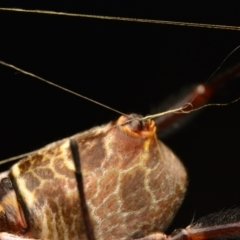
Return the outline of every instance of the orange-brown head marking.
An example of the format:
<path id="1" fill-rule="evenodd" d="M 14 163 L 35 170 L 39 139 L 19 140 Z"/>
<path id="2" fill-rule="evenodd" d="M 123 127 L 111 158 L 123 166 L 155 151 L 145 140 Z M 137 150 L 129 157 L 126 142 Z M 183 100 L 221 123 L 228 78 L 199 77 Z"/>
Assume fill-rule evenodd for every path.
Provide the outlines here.
<path id="1" fill-rule="evenodd" d="M 149 119 L 145 121 L 142 121 L 141 118 L 142 116 L 136 114 L 132 114 L 127 116 L 122 116 L 117 120 L 116 125 L 119 126 L 120 129 L 121 127 L 121 131 L 133 137 L 148 138 L 152 137 L 154 134 L 155 136 L 156 128 L 154 121 L 153 121 Z"/>
<path id="2" fill-rule="evenodd" d="M 78 144 L 80 155 L 85 192 L 90 215 L 96 239 L 103 240 L 116 239 L 120 240 L 127 239 L 132 236 L 139 237 L 155 230 L 163 230 L 168 226 L 180 204 L 183 198 L 186 188 L 186 171 L 175 155 L 162 143 L 158 140 L 155 133 L 156 129 L 153 120 L 140 121 L 134 114 L 128 117 L 122 116 L 117 121 L 71 136 Z M 11 170 L 11 175 L 28 210 L 27 219 L 29 230 L 25 235 L 36 238 L 53 239 L 86 239 L 80 206 L 79 194 L 76 186 L 75 169 L 69 146 L 69 139 L 64 139 L 58 142 L 51 144 L 40 150 L 35 154 L 14 165 Z M 136 120 L 129 121 L 132 117 Z"/>

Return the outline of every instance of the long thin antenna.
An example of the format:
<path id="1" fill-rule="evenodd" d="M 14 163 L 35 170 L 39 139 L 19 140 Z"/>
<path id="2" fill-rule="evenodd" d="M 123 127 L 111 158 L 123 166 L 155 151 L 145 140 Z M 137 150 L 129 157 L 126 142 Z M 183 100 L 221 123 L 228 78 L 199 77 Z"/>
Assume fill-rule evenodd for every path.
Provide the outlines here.
<path id="1" fill-rule="evenodd" d="M 101 106 L 105 108 L 113 111 L 121 115 L 125 115 L 125 116 L 127 115 L 117 110 L 99 102 L 85 96 L 71 90 L 54 83 L 43 78 L 30 72 L 24 70 L 13 65 L 0 60 L 0 64 L 16 70 L 26 75 L 28 75 L 41 81 L 53 86 L 62 90 L 70 93 L 77 96 L 94 103 Z"/>
<path id="2" fill-rule="evenodd" d="M 2 165 L 6 163 L 18 160 L 30 155 L 32 155 L 36 153 L 37 153 L 38 150 L 33 151 L 29 152 L 19 155 L 9 158 L 1 160 L 0 161 L 0 165 Z"/>
<path id="3" fill-rule="evenodd" d="M 209 24 L 198 23 L 184 22 L 175 21 L 159 20 L 150 19 L 132 18 L 125 17 L 105 16 L 98 15 L 84 14 L 73 13 L 63 12 L 59 12 L 43 10 L 33 10 L 14 8 L 0 8 L 0 11 L 10 11 L 19 12 L 32 13 L 39 14 L 56 15 L 72 17 L 89 18 L 93 19 L 108 20 L 122 21 L 129 22 L 150 23 L 154 24 L 167 25 L 179 26 L 190 27 L 206 28 L 213 29 L 220 29 L 225 30 L 240 31 L 240 27 L 238 26 L 229 25 Z"/>

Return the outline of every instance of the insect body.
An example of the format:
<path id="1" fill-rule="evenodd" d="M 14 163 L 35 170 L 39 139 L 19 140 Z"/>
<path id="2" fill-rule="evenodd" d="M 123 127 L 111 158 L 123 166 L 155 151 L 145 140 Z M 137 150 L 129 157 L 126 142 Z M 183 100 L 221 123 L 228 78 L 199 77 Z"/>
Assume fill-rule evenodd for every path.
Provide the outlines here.
<path id="1" fill-rule="evenodd" d="M 102 80 L 94 83 L 94 84 L 91 83 L 91 87 L 102 90 L 97 92 L 103 92 L 105 88 L 105 91 L 109 85 L 109 82 L 105 82 L 105 75 L 92 75 L 94 72 L 101 74 L 103 68 L 105 70 L 108 65 L 108 71 L 106 71 L 109 74 L 108 79 L 112 80 L 110 82 L 114 80 L 110 86 L 115 86 L 116 84 L 118 91 L 113 91 L 113 93 L 109 92 L 109 89 L 107 90 L 108 96 L 110 99 L 119 99 L 119 102 L 122 104 L 123 100 L 127 99 L 128 102 L 134 101 L 133 100 L 137 99 L 138 95 L 141 96 L 137 101 L 138 104 L 134 103 L 135 106 L 139 107 L 139 109 L 143 107 L 143 105 L 147 98 L 149 100 L 152 96 L 151 95 L 157 95 L 152 93 L 148 96 L 145 95 L 144 92 L 141 92 L 141 89 L 144 89 L 145 92 L 156 90 L 159 96 L 163 94 L 162 92 L 159 94 L 161 86 L 158 86 L 158 83 L 161 82 L 162 85 L 162 79 L 152 79 L 152 83 L 148 85 L 145 80 L 150 78 L 144 75 L 144 71 L 142 72 L 143 66 L 140 64 L 142 60 L 139 57 L 142 54 L 139 52 L 139 49 L 142 49 L 139 46 L 144 46 L 144 43 L 138 41 L 141 41 L 139 39 L 143 39 L 139 35 L 136 40 L 132 40 L 134 44 L 129 43 L 131 47 L 128 48 L 128 44 L 123 41 L 120 41 L 116 43 L 120 43 L 116 45 L 121 46 L 120 44 L 123 44 L 123 49 L 125 49 L 124 53 L 121 48 L 115 55 L 117 56 L 122 53 L 122 56 L 128 56 L 129 53 L 131 56 L 137 56 L 132 62 L 130 58 L 126 57 L 126 61 L 123 62 L 117 60 L 117 58 L 112 61 L 112 52 L 111 49 L 106 51 L 108 45 L 110 45 L 108 40 L 105 39 L 102 41 L 104 45 L 101 45 L 101 41 L 97 42 L 96 45 L 87 45 L 88 47 L 81 47 L 86 45 L 87 42 L 90 42 L 89 39 L 96 39 L 95 37 L 86 33 L 81 32 L 82 34 L 80 40 L 78 39 L 76 40 L 77 43 L 76 46 L 80 46 L 79 49 L 76 47 L 75 51 L 77 49 L 76 54 L 86 60 L 83 66 L 80 66 L 78 61 L 75 68 L 72 61 L 70 65 L 72 65 L 71 67 L 76 69 L 76 72 L 71 77 L 69 75 L 70 71 L 67 69 L 65 71 L 63 70 L 66 64 L 61 65 L 61 62 L 64 62 L 61 60 L 58 62 L 58 59 L 54 59 L 54 66 L 52 66 L 52 60 L 51 58 L 52 55 L 56 55 L 55 51 L 58 52 L 59 49 L 55 43 L 58 42 L 58 39 L 62 39 L 56 37 L 56 40 L 47 53 L 43 53 L 43 56 L 41 56 L 42 50 L 34 50 L 34 56 L 38 56 L 38 59 L 43 58 L 43 56 L 47 56 L 46 61 L 44 63 L 42 61 L 38 63 L 35 62 L 34 65 L 41 65 L 42 68 L 48 69 L 48 72 L 50 68 L 54 72 L 54 76 L 57 71 L 59 75 L 58 79 L 64 78 L 64 79 L 74 79 L 81 88 L 84 88 L 88 79 L 101 79 Z M 55 115 L 57 111 L 65 114 L 60 114 L 58 118 L 53 120 L 53 124 L 55 126 L 59 124 L 61 128 L 69 129 L 71 125 L 76 125 L 71 123 L 77 119 L 77 123 L 81 125 L 81 128 L 85 128 L 83 126 L 85 120 L 89 117 L 95 119 L 100 115 L 105 115 L 101 113 L 99 114 L 94 111 L 89 110 L 89 106 L 86 107 L 76 107 L 74 106 L 73 109 L 69 110 L 72 106 L 65 104 L 65 100 L 58 100 L 52 104 L 46 114 L 46 110 L 48 106 L 44 106 L 42 110 L 38 110 L 28 115 L 28 112 L 18 116 L 22 116 L 17 118 L 18 122 L 27 122 L 29 127 L 29 122 L 33 123 L 38 120 L 39 115 L 44 115 L 44 118 L 42 120 L 34 129 L 34 131 L 39 132 L 35 134 L 33 138 L 37 139 L 38 138 L 41 137 L 41 133 L 44 131 L 39 129 L 43 121 L 46 120 L 50 124 L 52 116 Z M 23 99 L 26 98 L 26 102 L 22 103 L 24 107 L 28 102 L 31 102 L 32 99 L 37 93 L 31 91 L 23 94 L 16 98 L 20 101 L 21 98 Z M 88 58 L 90 50 L 90 55 L 102 56 L 102 55 L 108 56 L 106 58 L 111 59 L 104 63 L 104 65 L 102 59 L 100 58 L 97 60 L 91 58 L 91 61 Z M 124 80 L 126 73 L 123 76 L 121 71 L 123 68 L 128 69 L 132 68 L 133 69 L 127 80 Z M 27 54 L 25 53 L 27 47 L 18 48 L 20 52 L 17 52 L 16 49 L 13 50 L 11 54 L 13 55 L 17 53 L 17 55 L 22 56 L 23 54 Z M 62 50 L 61 55 L 64 56 L 65 59 L 70 59 L 69 51 L 72 55 L 73 49 Z M 155 52 L 157 56 L 163 54 L 162 50 L 158 53 L 154 51 L 156 49 L 153 47 L 149 50 L 144 48 L 144 53 L 149 52 Z M 47 97 L 43 90 L 38 97 L 39 101 L 44 101 Z M 71 121 L 70 123 L 66 124 L 63 122 L 60 123 L 61 120 L 67 115 L 67 118 L 75 119 Z M 174 63 L 168 69 L 167 74 L 172 74 L 173 72 L 172 70 L 177 64 Z M 158 63 L 157 69 L 165 69 L 165 66 L 162 65 L 165 59 Z M 144 81 L 140 77 L 135 77 L 133 73 L 135 72 L 141 71 L 140 75 L 144 76 Z M 17 134 L 21 136 L 19 141 L 17 141 L 17 144 L 15 142 L 14 147 L 17 145 L 21 145 L 19 142 L 22 142 L 21 138 L 24 137 L 25 133 Z M 89 67 L 89 69 L 86 67 L 88 63 L 91 62 L 93 64 L 92 61 L 96 61 L 96 64 L 93 65 L 93 68 Z M 188 146 L 188 150 L 184 150 L 185 152 L 190 151 L 193 147 L 193 143 L 189 144 L 189 142 L 186 144 Z M 72 39 L 76 39 L 73 37 L 70 42 L 66 44 L 66 42 L 63 43 L 71 48 L 73 45 Z M 198 134 L 191 138 L 191 141 L 194 139 L 194 144 L 200 136 Z M 31 54 L 33 51 L 30 51 L 27 55 L 29 59 L 33 60 L 33 56 Z M 180 50 L 179 54 L 176 54 L 176 49 L 175 48 L 171 50 L 174 52 L 176 58 L 178 55 L 182 55 Z M 55 99 L 51 98 L 46 100 L 46 105 L 49 105 L 50 100 L 54 101 Z M 161 33 L 161 37 L 156 39 L 157 45 L 159 45 L 159 39 L 162 39 L 162 36 L 165 34 Z M 188 217 L 188 224 L 194 211 L 193 209 L 191 209 L 190 217 Z M 206 201 L 209 202 L 209 199 L 202 197 L 200 201 Z M 79 29 L 87 29 L 84 24 L 82 27 L 78 25 Z M 138 109 L 127 109 L 127 112 L 131 112 L 132 110 L 138 111 Z M 99 52 L 95 54 L 96 49 L 104 49 L 104 51 L 98 50 Z M 130 84 L 132 79 L 136 79 L 133 85 Z M 28 32 L 31 32 L 30 36 L 34 36 L 34 30 Z M 121 65 L 121 67 L 116 71 L 116 65 Z M 27 43 L 27 38 L 22 42 L 23 45 Z M 13 136 L 10 141 L 10 146 L 13 148 L 11 144 L 14 138 Z M 43 34 L 39 34 L 39 28 L 37 26 L 36 29 L 38 29 L 37 34 L 38 36 Z M 44 41 L 40 41 L 42 45 L 47 46 Z M 178 76 L 171 77 L 172 79 L 178 79 L 179 75 Z M 195 158 L 192 158 L 191 161 L 198 162 Z M 23 231 L 25 226 L 24 221 L 22 222 Z M 120 28 L 114 26 L 115 29 L 124 29 L 124 27 Z M 167 41 L 170 39 L 174 39 L 174 37 L 170 37 L 168 36 Z M 151 56 L 145 58 L 148 59 L 155 59 Z M 9 118 L 14 119 L 16 121 L 15 115 Z M 89 39 L 85 39 L 83 36 L 89 36 Z M 129 92 L 131 92 L 131 95 L 124 96 Z M 182 144 L 183 141 L 183 136 L 179 144 Z M 51 21 L 47 21 L 48 25 L 51 25 Z M 131 38 L 132 36 L 126 35 L 126 38 Z M 51 40 L 54 34 L 48 37 Z M 187 66 L 188 69 L 192 69 L 192 66 Z M 49 28 L 56 29 L 52 26 L 48 26 Z M 196 75 L 196 72 L 199 73 L 200 71 L 198 70 L 193 74 Z M 81 72 L 83 75 L 79 76 L 78 73 Z M 114 77 L 119 77 L 118 72 L 121 78 L 118 79 Z M 178 83 L 175 81 L 173 85 L 177 85 Z M 219 198 L 214 204 L 218 204 Z M 151 41 L 151 44 L 155 46 L 154 42 Z M 214 46 L 217 41 L 213 40 Z M 87 49 L 88 55 L 85 51 L 82 50 Z M 88 87 L 92 93 L 93 91 L 90 87 Z M 154 39 L 154 37 L 150 36 L 150 39 Z M 177 60 L 177 63 L 181 62 L 181 60 Z M 105 92 L 101 94 L 107 96 Z M 60 99 L 65 99 L 65 97 L 60 97 Z M 15 135 L 17 131 L 16 130 L 13 131 Z M 139 43 L 139 46 L 136 46 L 136 43 Z M 141 99 L 145 99 L 142 102 L 140 102 Z M 145 220 L 141 219 L 140 221 L 143 222 Z M 92 112 L 93 116 L 89 116 Z M 195 42 L 195 45 L 200 45 Z M 190 52 L 195 52 L 190 49 Z M 118 92 L 122 93 L 120 95 L 116 95 L 119 94 Z M 79 126 L 77 130 L 72 130 L 73 131 L 79 130 Z M 48 141 L 45 137 L 45 142 Z M 67 113 L 62 110 L 65 109 Z M 201 147 L 202 151 L 205 149 Z M 61 29 L 65 27 L 61 26 Z M 219 41 L 220 38 L 216 38 Z M 131 49 L 131 53 L 128 50 Z M 39 61 L 36 58 L 35 61 Z M 143 65 L 147 63 L 145 61 Z M 127 64 L 123 66 L 121 64 Z M 144 84 L 138 84 L 144 82 Z M 11 106 L 10 109 L 14 109 Z M 179 148 L 183 148 L 182 145 Z M 202 170 L 205 173 L 206 170 Z M 222 207 L 218 207 L 220 210 Z M 138 232 L 134 229 L 134 232 Z M 109 240 L 112 236 L 109 236 Z M 225 57 L 226 53 L 223 54 Z M 196 153 L 198 156 L 199 152 Z M 22 29 L 17 27 L 17 29 Z M 21 51 L 24 49 L 23 53 Z M 37 53 L 35 51 L 40 51 Z M 184 56 L 185 56 L 185 51 L 184 51 Z M 219 63 L 219 58 L 217 64 Z M 97 97 L 97 99 L 102 100 Z M 128 104 L 123 104 L 127 106 Z M 139 58 L 140 61 L 137 61 Z M 133 95 L 133 92 L 136 94 Z M 201 215 L 204 215 L 202 212 Z M 225 51 L 230 52 L 228 50 Z M 39 53 L 41 57 L 39 57 Z M 213 68 L 211 68 L 211 72 Z M 202 79 L 202 77 L 198 77 Z M 170 81 L 166 81 L 167 83 Z M 128 91 L 126 89 L 129 88 Z M 98 94 L 96 92 L 94 94 Z M 77 114 L 79 114 L 79 118 Z M 44 132 L 49 130 L 45 130 Z M 208 213 L 212 211 L 208 211 Z M 167 225 L 167 223 L 163 223 Z M 137 30 L 134 28 L 135 31 Z M 87 75 L 90 74 L 91 76 Z M 176 44 L 174 46 L 177 46 Z M 205 60 L 202 61 L 205 62 Z M 15 88 L 18 89 L 18 87 Z M 211 160 L 208 160 L 210 162 Z M 42 223 L 39 226 L 42 225 Z"/>
<path id="2" fill-rule="evenodd" d="M 158 141 L 155 134 L 156 128 L 154 122 L 150 120 L 140 123 L 136 120 L 126 124 L 126 117 L 122 116 L 118 121 L 78 134 L 72 137 L 78 144 L 81 155 L 82 172 L 87 202 L 94 229 L 94 233 L 97 239 L 126 239 L 126 237 L 141 237 L 154 230 L 164 230 L 172 219 L 183 198 L 186 188 L 186 172 L 176 156 L 162 143 Z M 69 147 L 69 138 L 61 141 L 51 144 L 40 150 L 35 154 L 19 162 L 11 168 L 9 176 L 13 183 L 17 196 L 9 200 L 8 193 L 1 198 L 2 213 L 1 232 L 7 232 L 36 239 L 86 239 L 81 213 L 80 203 L 76 184 L 73 161 Z M 19 214 L 20 221 L 16 216 L 12 216 L 12 208 Z M 3 177 L 2 183 L 3 189 L 5 178 Z M 21 203 L 16 204 L 17 197 Z M 12 206 L 9 211 L 9 205 Z"/>
<path id="3" fill-rule="evenodd" d="M 168 226 L 182 201 L 186 188 L 186 174 L 185 170 L 177 158 L 164 144 L 157 140 L 156 133 L 156 128 L 160 128 L 160 124 L 133 114 L 120 117 L 117 121 L 100 127 L 96 127 L 90 130 L 71 137 L 75 141 L 80 152 L 83 180 L 87 205 L 94 228 L 94 234 L 97 239 L 132 239 L 141 238 L 153 231 L 162 231 Z M 80 205 L 79 192 L 77 188 L 73 155 L 69 147 L 70 138 L 51 144 L 15 164 L 8 173 L 3 173 L 1 181 L 1 229 L 2 239 L 11 239 L 9 233 L 16 234 L 20 240 L 26 238 L 36 239 L 87 239 L 83 221 L 85 217 L 82 213 Z M 192 102 L 193 108 L 197 107 L 198 102 L 213 89 L 215 81 L 206 86 L 201 96 L 196 96 Z M 192 230 L 182 231 L 179 238 L 186 234 L 192 235 L 201 234 L 206 234 L 206 230 L 199 225 Z M 159 233 L 151 235 L 145 239 L 165 239 L 166 235 Z M 238 218 L 234 218 L 234 222 L 227 220 L 223 228 L 230 223 L 230 229 Z M 230 75 L 236 68 L 236 75 L 239 71 L 239 65 L 228 72 L 226 76 Z M 217 233 L 210 233 L 210 235 L 215 237 Z M 232 233 L 239 232 L 237 224 L 237 229 Z M 211 230 L 215 231 L 215 225 Z"/>

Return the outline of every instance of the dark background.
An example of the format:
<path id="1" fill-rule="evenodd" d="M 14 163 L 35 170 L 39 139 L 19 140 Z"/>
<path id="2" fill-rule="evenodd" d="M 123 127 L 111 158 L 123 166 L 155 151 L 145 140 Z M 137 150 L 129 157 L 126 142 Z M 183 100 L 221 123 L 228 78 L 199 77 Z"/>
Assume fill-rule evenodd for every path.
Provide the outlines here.
<path id="1" fill-rule="evenodd" d="M 165 99 L 191 84 L 207 80 L 224 59 L 240 42 L 240 32 L 224 30 L 114 21 L 0 11 L 0 59 L 32 72 L 61 85 L 126 113 L 134 112 L 147 114 Z M 240 154 L 239 150 L 240 136 L 240 102 L 226 107 L 218 107 L 205 109 L 192 121 L 175 133 L 164 140 L 183 161 L 189 173 L 189 189 L 185 201 L 170 230 L 188 225 L 195 214 L 196 219 L 209 213 L 232 207 L 240 206 L 239 180 Z M 110 111 L 19 73 L 13 70 L 0 65 L 0 98 L 1 109 L 0 132 L 0 159 L 37 149 L 49 143 L 97 125 L 116 119 L 118 115 Z M 0 7 L 15 7 L 33 9 L 41 9 L 79 13 L 193 22 L 232 25 L 239 25 L 239 7 L 236 1 L 196 1 L 192 3 L 185 1 L 91 1 L 87 2 L 63 1 L 47 1 L 17 2 L 0 0 Z M 212 101 L 226 103 L 240 97 L 239 77 L 220 90 Z M 236 51 L 227 61 L 221 70 L 240 62 L 240 52 Z M 6 167 L 1 165 L 2 171 Z"/>

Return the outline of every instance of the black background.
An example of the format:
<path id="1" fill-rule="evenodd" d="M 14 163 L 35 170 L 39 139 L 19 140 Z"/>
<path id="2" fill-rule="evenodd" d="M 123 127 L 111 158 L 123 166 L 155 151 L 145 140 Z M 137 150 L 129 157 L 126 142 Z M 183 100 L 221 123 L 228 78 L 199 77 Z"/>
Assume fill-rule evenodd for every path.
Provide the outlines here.
<path id="1" fill-rule="evenodd" d="M 61 85 L 126 113 L 134 112 L 146 114 L 170 95 L 177 93 L 179 89 L 207 79 L 234 48 L 240 44 L 240 32 L 235 31 L 126 22 L 37 14 L 9 12 L 0 11 L 0 59 L 32 72 Z M 226 107 L 218 107 L 205 109 L 191 122 L 164 140 L 183 161 L 189 173 L 189 189 L 185 201 L 170 230 L 188 225 L 194 216 L 198 218 L 209 213 L 236 206 L 240 206 L 239 179 L 240 155 L 239 149 L 240 137 L 240 102 Z M 33 79 L 8 68 L 0 66 L 0 98 L 1 109 L 0 132 L 0 159 L 37 149 L 51 142 L 117 118 L 117 114 Z M 0 1 L 0 7 L 16 7 L 34 9 L 41 9 L 79 13 L 193 22 L 232 25 L 239 25 L 238 14 L 240 8 L 235 1 L 196 1 L 192 3 L 185 1 L 119 1 L 96 1 L 82 2 L 68 1 L 28 2 Z M 212 101 L 225 103 L 240 97 L 239 77 L 220 90 Z M 239 62 L 240 52 L 236 51 L 225 63 L 222 70 Z"/>

